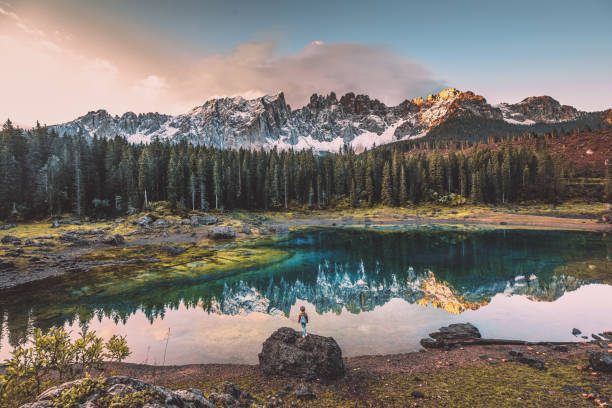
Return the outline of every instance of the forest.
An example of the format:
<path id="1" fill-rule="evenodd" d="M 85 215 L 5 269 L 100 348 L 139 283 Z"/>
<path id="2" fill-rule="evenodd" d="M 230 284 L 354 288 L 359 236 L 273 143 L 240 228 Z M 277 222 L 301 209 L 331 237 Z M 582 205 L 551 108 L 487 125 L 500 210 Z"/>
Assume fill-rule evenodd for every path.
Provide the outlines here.
<path id="1" fill-rule="evenodd" d="M 40 125 L 26 131 L 7 121 L 0 132 L 0 219 L 33 219 L 68 213 L 98 217 L 139 212 L 155 201 L 167 201 L 172 208 L 187 210 L 232 209 L 261 210 L 296 208 L 327 208 L 376 206 L 405 206 L 428 202 L 444 205 L 459 205 L 467 202 L 500 204 L 534 201 L 553 203 L 577 196 L 584 198 L 584 190 L 569 187 L 576 174 L 571 163 L 550 152 L 546 140 L 558 134 L 526 135 L 518 145 L 507 139 L 497 148 L 475 142 L 441 142 L 432 147 L 430 142 L 383 146 L 358 154 L 347 147 L 337 154 L 318 154 L 312 151 L 293 151 L 221 150 L 188 144 L 154 140 L 148 145 L 132 144 L 120 137 L 109 139 L 60 136 L 55 131 Z M 601 188 L 589 191 L 591 200 L 612 200 L 612 172 L 607 165 Z M 526 143 L 529 138 L 537 138 L 537 143 Z"/>

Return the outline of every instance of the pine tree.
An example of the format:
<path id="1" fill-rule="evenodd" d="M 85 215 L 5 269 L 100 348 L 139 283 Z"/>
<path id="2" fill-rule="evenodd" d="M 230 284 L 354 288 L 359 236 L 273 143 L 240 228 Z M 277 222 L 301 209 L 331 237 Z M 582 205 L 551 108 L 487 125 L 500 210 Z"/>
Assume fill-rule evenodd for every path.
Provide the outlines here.
<path id="1" fill-rule="evenodd" d="M 222 178 L 221 159 L 217 153 L 214 160 L 213 177 L 215 200 L 215 209 L 219 209 L 220 205 L 222 205 Z"/>
<path id="2" fill-rule="evenodd" d="M 168 167 L 168 185 L 167 189 L 168 193 L 168 200 L 172 208 L 176 208 L 180 198 L 179 195 L 180 189 L 179 191 L 180 178 L 179 171 L 180 173 L 179 163 L 179 159 L 175 151 L 174 151 L 171 157 Z"/>
<path id="3" fill-rule="evenodd" d="M 82 213 L 82 209 L 83 185 L 82 176 L 80 155 L 80 151 L 78 147 L 74 151 L 74 173 L 75 195 L 75 210 L 78 217 L 81 217 Z"/>
<path id="4" fill-rule="evenodd" d="M 605 160 L 605 176 L 604 197 L 604 201 L 608 203 L 608 204 L 612 204 L 612 160 Z"/>
<path id="5" fill-rule="evenodd" d="M 373 168 L 372 167 L 372 163 L 369 162 L 366 168 L 366 175 L 365 188 L 368 204 L 370 207 L 374 205 L 374 201 L 375 197 L 374 196 L 375 192 Z"/>
<path id="6" fill-rule="evenodd" d="M 390 162 L 386 162 L 383 168 L 383 174 L 381 192 L 381 200 L 383 205 L 387 206 L 391 206 L 394 204 L 393 195 L 393 189 L 391 171 L 391 167 L 389 163 Z"/>
<path id="7" fill-rule="evenodd" d="M 399 205 L 403 207 L 405 207 L 408 203 L 408 190 L 406 174 L 405 166 L 401 166 L 400 174 L 399 191 L 400 189 L 399 196 Z"/>
<path id="8" fill-rule="evenodd" d="M 480 172 L 476 171 L 472 173 L 471 199 L 473 203 L 483 203 L 483 194 L 481 182 L 481 176 Z"/>
<path id="9" fill-rule="evenodd" d="M 289 170 L 289 166 L 288 155 L 285 155 L 283 166 L 283 176 L 284 198 L 284 206 L 286 210 L 288 208 L 289 192 L 289 177 L 290 175 Z"/>
<path id="10" fill-rule="evenodd" d="M 209 211 L 209 204 L 206 198 L 206 193 L 207 171 L 207 163 L 203 155 L 201 155 L 198 161 L 197 169 L 198 173 L 198 178 L 200 198 L 200 209 L 203 211 Z"/>

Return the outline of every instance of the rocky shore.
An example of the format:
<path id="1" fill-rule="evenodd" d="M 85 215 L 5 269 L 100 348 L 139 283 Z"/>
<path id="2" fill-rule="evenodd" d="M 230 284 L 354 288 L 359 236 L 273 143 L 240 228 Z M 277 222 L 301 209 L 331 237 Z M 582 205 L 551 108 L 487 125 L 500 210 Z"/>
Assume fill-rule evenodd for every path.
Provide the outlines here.
<path id="1" fill-rule="evenodd" d="M 130 364 L 114 364 L 107 369 L 115 375 L 88 383 L 86 396 L 75 391 L 84 388 L 83 380 L 58 386 L 45 392 L 34 402 L 21 408 L 61 408 L 69 389 L 73 388 L 71 395 L 80 394 L 79 408 L 107 407 L 107 401 L 140 401 L 147 408 L 276 407 L 384 407 L 492 407 L 608 407 L 612 393 L 612 342 L 612 332 L 598 341 L 568 343 L 563 347 L 546 343 L 514 345 L 460 345 L 455 342 L 481 339 L 478 329 L 469 324 L 458 324 L 443 328 L 433 333 L 435 340 L 443 342 L 453 341 L 455 345 L 449 348 L 438 347 L 408 354 L 342 358 L 340 349 L 333 339 L 314 335 L 303 338 L 291 328 L 280 328 L 263 344 L 259 366 L 239 365 L 198 365 L 158 367 Z"/>
<path id="2" fill-rule="evenodd" d="M 535 208 L 517 211 L 506 209 L 416 207 L 412 209 L 386 208 L 328 211 L 307 211 L 263 214 L 242 212 L 211 215 L 203 213 L 180 216 L 151 212 L 113 220 L 95 220 L 71 218 L 57 219 L 51 222 L 18 224 L 10 223 L 0 225 L 0 290 L 71 273 L 86 273 L 95 269 L 118 267 L 137 267 L 149 264 L 173 264 L 177 262 L 176 257 L 193 246 L 213 245 L 219 240 L 240 240 L 286 234 L 290 229 L 314 227 L 339 228 L 411 228 L 448 226 L 463 228 L 523 228 L 597 231 L 608 232 L 612 226 L 602 214 L 606 209 L 595 206 L 583 213 L 571 207 L 567 211 Z M 109 257 L 95 255 L 111 252 L 118 248 L 130 248 L 135 256 Z"/>

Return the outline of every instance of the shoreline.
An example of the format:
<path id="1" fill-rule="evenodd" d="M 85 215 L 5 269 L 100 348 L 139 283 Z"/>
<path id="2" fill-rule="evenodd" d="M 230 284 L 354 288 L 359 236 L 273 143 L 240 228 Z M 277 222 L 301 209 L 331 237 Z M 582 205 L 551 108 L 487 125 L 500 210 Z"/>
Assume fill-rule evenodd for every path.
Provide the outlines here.
<path id="1" fill-rule="evenodd" d="M 306 383 L 317 398 L 307 402 L 295 398 L 294 391 L 305 381 L 297 378 L 266 377 L 257 365 L 231 364 L 194 364 L 163 367 L 131 363 L 113 364 L 106 371 L 150 382 L 173 389 L 192 387 L 208 391 L 222 390 L 226 382 L 234 383 L 253 395 L 261 403 L 275 401 L 281 406 L 315 406 L 328 407 L 413 406 L 426 407 L 453 406 L 490 407 L 494 398 L 504 406 L 511 401 L 511 395 L 523 402 L 507 406 L 598 406 L 587 400 L 584 391 L 598 390 L 599 395 L 608 396 L 612 386 L 612 374 L 596 373 L 588 369 L 588 355 L 592 352 L 603 351 L 597 343 L 583 342 L 568 346 L 567 350 L 541 345 L 526 345 L 512 346 L 496 345 L 460 347 L 447 350 L 439 349 L 388 355 L 368 355 L 344 358 L 346 376 L 342 379 L 324 383 L 317 380 Z M 543 361 L 544 369 L 538 369 L 512 359 L 511 353 L 522 352 L 526 358 Z M 497 396 L 492 390 L 508 386 L 508 381 L 512 382 L 509 390 Z"/>
<path id="2" fill-rule="evenodd" d="M 266 213 L 250 212 L 234 212 L 220 215 L 226 218 L 216 225 L 229 227 L 236 231 L 236 238 L 232 240 L 215 241 L 208 237 L 210 226 L 194 226 L 176 225 L 158 230 L 135 229 L 126 219 L 121 223 L 95 223 L 78 226 L 64 226 L 51 231 L 46 223 L 21 223 L 15 229 L 2 231 L 3 237 L 17 231 L 16 236 L 22 240 L 41 238 L 58 241 L 53 245 L 54 249 L 35 247 L 16 257 L 6 256 L 13 249 L 7 245 L 0 249 L 0 261 L 13 263 L 14 268 L 0 268 L 0 291 L 13 289 L 74 273 L 88 273 L 101 268 L 141 266 L 147 263 L 160 264 L 158 253 L 148 253 L 143 249 L 147 246 L 181 246 L 214 248 L 226 242 L 239 245 L 242 241 L 274 237 L 269 228 L 292 230 L 306 228 L 349 228 L 392 229 L 396 230 L 434 227 L 439 228 L 494 229 L 527 229 L 596 232 L 607 233 L 612 231 L 612 225 L 600 221 L 600 215 L 593 213 L 581 216 L 574 214 L 556 215 L 525 213 L 505 209 L 471 208 L 438 208 L 430 206 L 412 209 L 388 208 L 356 209 Z M 124 245 L 110 246 L 93 240 L 87 247 L 73 247 L 62 244 L 60 234 L 81 233 L 93 227 L 105 229 L 109 233 L 126 231 Z M 139 258 L 105 258 L 104 254 L 118 248 L 134 249 L 143 248 Z M 173 259 L 165 258 L 160 260 L 172 265 Z M 95 259 L 94 254 L 101 254 L 100 259 Z M 52 231 L 56 236 L 46 235 Z"/>

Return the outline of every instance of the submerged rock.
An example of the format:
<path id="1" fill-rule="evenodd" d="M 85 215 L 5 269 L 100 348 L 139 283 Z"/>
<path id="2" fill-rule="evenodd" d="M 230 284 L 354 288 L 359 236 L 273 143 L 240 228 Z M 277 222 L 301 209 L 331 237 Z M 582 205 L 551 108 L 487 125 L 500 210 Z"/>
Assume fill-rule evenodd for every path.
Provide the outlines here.
<path id="1" fill-rule="evenodd" d="M 18 226 L 15 224 L 1 224 L 0 226 L 0 230 L 6 230 L 15 228 Z"/>
<path id="2" fill-rule="evenodd" d="M 170 256 L 175 256 L 181 254 L 187 250 L 186 248 L 177 246 L 167 245 L 165 245 L 159 248 L 160 252 Z"/>
<path id="3" fill-rule="evenodd" d="M 344 376 L 344 367 L 341 349 L 332 337 L 326 337 L 310 334 L 306 338 L 302 338 L 301 334 L 291 328 L 283 327 L 276 331 L 264 342 L 262 350 L 258 357 L 261 369 L 267 375 L 277 375 L 287 377 L 300 377 L 309 380 L 320 379 L 326 381 Z"/>
<path id="4" fill-rule="evenodd" d="M 285 225 L 279 224 L 277 225 L 272 225 L 268 228 L 271 233 L 282 234 L 288 234 L 289 232 L 289 228 Z"/>
<path id="5" fill-rule="evenodd" d="M 5 235 L 0 241 L 3 244 L 7 244 L 20 245 L 21 243 L 21 239 L 11 235 Z"/>
<path id="6" fill-rule="evenodd" d="M 225 226 L 221 226 L 219 227 L 214 227 L 209 230 L 208 231 L 208 236 L 212 239 L 231 239 L 236 237 L 236 233 L 230 228 Z"/>

